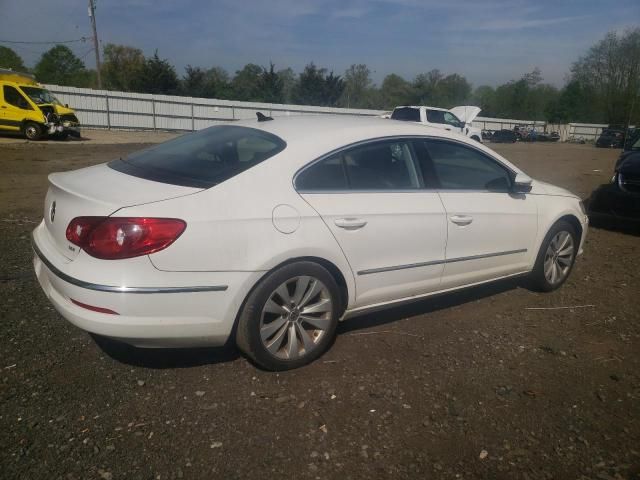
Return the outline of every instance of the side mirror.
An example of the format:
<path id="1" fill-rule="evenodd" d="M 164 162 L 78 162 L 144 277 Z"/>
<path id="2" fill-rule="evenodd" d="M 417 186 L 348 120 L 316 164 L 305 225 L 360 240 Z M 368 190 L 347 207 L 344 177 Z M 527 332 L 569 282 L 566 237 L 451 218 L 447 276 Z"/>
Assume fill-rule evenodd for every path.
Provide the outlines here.
<path id="1" fill-rule="evenodd" d="M 68 104 L 64 104 L 65 108 L 69 108 L 69 105 Z"/>
<path id="2" fill-rule="evenodd" d="M 517 173 L 515 177 L 513 182 L 513 186 L 512 190 L 516 193 L 527 193 L 531 191 L 532 187 L 532 179 L 526 175 L 522 173 Z"/>

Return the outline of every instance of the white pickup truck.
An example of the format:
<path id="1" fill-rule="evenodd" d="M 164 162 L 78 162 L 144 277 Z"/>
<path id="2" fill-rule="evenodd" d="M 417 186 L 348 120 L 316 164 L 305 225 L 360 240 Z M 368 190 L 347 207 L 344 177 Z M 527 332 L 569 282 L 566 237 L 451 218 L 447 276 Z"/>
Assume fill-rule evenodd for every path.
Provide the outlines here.
<path id="1" fill-rule="evenodd" d="M 480 107 L 472 106 L 461 106 L 455 107 L 449 110 L 433 107 L 425 106 L 398 106 L 393 111 L 390 118 L 396 120 L 413 122 L 453 131 L 456 131 L 477 141 L 482 143 L 482 138 L 481 129 L 477 128 L 472 125 L 473 121 L 481 111 Z"/>

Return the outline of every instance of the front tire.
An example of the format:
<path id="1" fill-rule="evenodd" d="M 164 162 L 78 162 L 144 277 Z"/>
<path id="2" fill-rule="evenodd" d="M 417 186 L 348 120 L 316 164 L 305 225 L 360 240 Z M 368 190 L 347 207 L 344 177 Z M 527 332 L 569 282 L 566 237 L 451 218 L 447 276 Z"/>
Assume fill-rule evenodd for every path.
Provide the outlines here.
<path id="1" fill-rule="evenodd" d="M 43 132 L 42 126 L 34 122 L 25 122 L 23 129 L 23 133 L 25 137 L 29 140 L 36 141 L 42 138 Z"/>
<path id="2" fill-rule="evenodd" d="M 268 274 L 249 295 L 239 318 L 236 339 L 239 349 L 261 367 L 268 370 L 279 371 L 297 368 L 307 364 L 321 356 L 333 341 L 340 313 L 341 299 L 339 288 L 331 275 L 324 267 L 312 262 L 303 261 L 286 265 Z"/>
<path id="3" fill-rule="evenodd" d="M 545 292 L 550 292 L 560 287 L 567 279 L 574 265 L 579 246 L 579 237 L 574 226 L 563 220 L 561 220 L 552 226 L 541 245 L 531 277 L 532 285 L 534 289 Z"/>

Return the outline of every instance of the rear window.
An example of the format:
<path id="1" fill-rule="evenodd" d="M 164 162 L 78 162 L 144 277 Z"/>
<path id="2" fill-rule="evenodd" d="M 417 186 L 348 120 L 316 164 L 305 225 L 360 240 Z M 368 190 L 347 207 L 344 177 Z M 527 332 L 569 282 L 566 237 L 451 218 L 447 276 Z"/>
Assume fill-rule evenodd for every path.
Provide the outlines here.
<path id="1" fill-rule="evenodd" d="M 401 107 L 397 108 L 392 112 L 391 119 L 405 121 L 420 122 L 420 110 L 415 108 L 409 107 Z"/>
<path id="2" fill-rule="evenodd" d="M 124 158 L 112 161 L 108 165 L 115 170 L 134 176 L 163 183 L 200 188 L 208 188 L 223 182 L 245 171 L 284 150 L 286 143 L 280 138 L 272 134 L 252 128 L 229 125 L 211 127 L 132 154 Z"/>

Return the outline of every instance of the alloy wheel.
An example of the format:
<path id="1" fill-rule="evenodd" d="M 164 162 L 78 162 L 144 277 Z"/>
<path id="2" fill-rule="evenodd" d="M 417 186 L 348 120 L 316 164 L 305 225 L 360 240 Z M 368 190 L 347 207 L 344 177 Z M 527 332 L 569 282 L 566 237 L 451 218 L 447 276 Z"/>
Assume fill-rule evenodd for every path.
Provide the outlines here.
<path id="1" fill-rule="evenodd" d="M 262 310 L 260 322 L 260 336 L 262 344 L 269 353 L 279 359 L 291 360 L 301 358 L 316 349 L 332 323 L 333 308 L 331 296 L 328 288 L 318 279 L 311 276 L 296 276 L 283 283 L 271 293 Z"/>
<path id="2" fill-rule="evenodd" d="M 566 231 L 560 231 L 554 236 L 549 244 L 545 254 L 544 265 L 544 274 L 547 281 L 552 285 L 557 285 L 565 279 L 570 271 L 574 255 L 574 241 L 572 235 Z"/>

